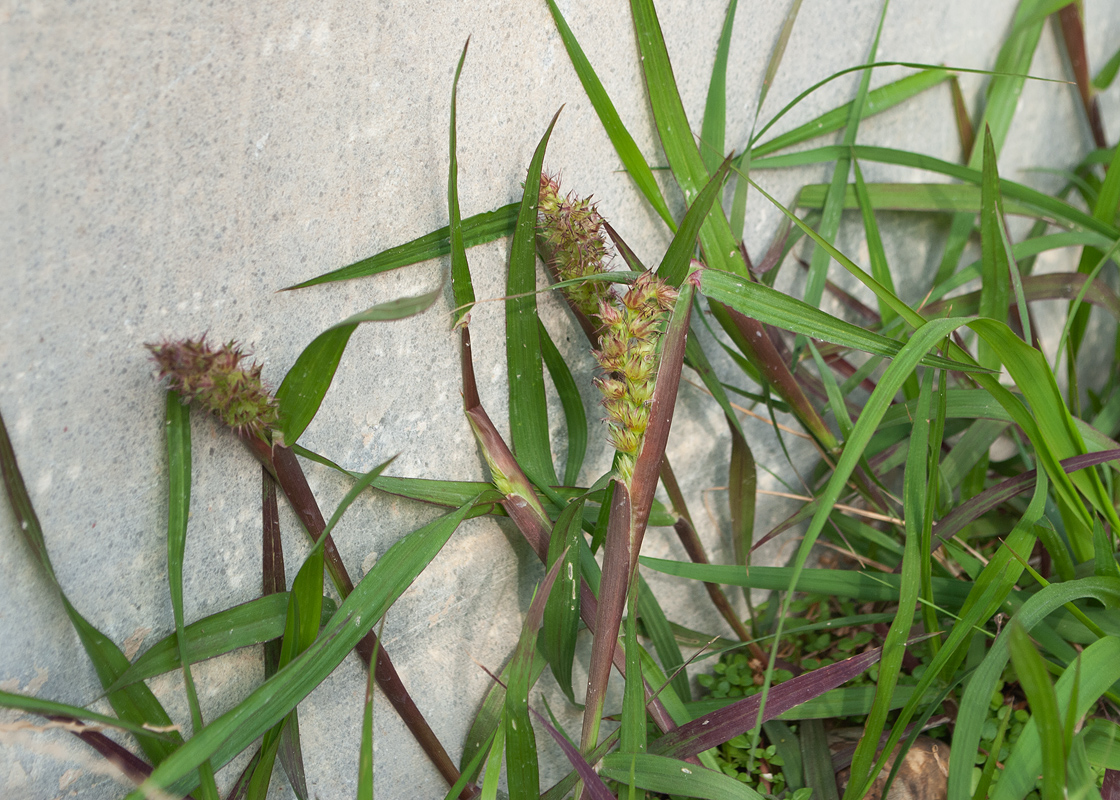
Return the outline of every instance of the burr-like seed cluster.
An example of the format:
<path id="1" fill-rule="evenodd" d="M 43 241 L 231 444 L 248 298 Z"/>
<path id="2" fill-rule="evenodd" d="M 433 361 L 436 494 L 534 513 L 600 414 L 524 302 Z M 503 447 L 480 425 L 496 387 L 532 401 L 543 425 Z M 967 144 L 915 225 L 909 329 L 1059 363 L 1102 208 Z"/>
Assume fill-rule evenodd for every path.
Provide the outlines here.
<path id="1" fill-rule="evenodd" d="M 621 297 L 603 281 L 590 281 L 567 287 L 566 291 L 573 304 L 589 318 L 599 323 L 599 348 L 593 352 L 604 374 L 594 382 L 603 394 L 611 444 L 619 451 L 618 476 L 628 482 L 648 424 L 655 377 L 658 342 L 668 315 L 676 300 L 677 291 L 649 271 L 639 277 Z M 541 173 L 539 202 L 539 240 L 556 276 L 564 281 L 605 272 L 606 244 L 603 231 L 604 221 L 589 199 L 561 195 L 557 178 Z"/>
<path id="2" fill-rule="evenodd" d="M 240 364 L 248 356 L 233 341 L 216 347 L 211 346 L 202 335 L 198 340 L 189 339 L 146 345 L 160 369 L 159 378 L 168 378 L 169 387 L 180 393 L 186 401 L 198 400 L 201 405 L 237 432 L 262 435 L 279 420 L 277 401 L 265 388 L 261 379 L 261 366 L 253 363 L 246 368 Z"/>
<path id="3" fill-rule="evenodd" d="M 538 212 L 538 235 L 550 267 L 560 280 L 578 279 L 605 272 L 609 254 L 603 228 L 604 221 L 589 198 L 579 198 L 572 194 L 561 196 L 558 177 L 541 173 Z M 597 315 L 601 303 L 614 297 L 609 282 L 590 281 L 568 287 L 566 293 L 578 309 L 588 317 L 594 319 Z"/>

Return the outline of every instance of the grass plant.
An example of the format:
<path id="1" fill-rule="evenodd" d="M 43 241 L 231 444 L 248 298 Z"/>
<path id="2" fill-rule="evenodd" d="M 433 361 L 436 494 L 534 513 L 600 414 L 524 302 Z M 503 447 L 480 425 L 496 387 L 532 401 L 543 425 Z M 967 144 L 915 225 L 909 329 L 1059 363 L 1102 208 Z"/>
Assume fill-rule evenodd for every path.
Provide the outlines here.
<path id="1" fill-rule="evenodd" d="M 910 75 L 871 90 L 878 37 L 859 73 L 853 100 L 778 136 L 770 129 L 819 84 L 768 117 L 763 106 L 801 5 L 795 1 L 771 55 L 749 140 L 727 142 L 727 70 L 737 3 L 727 6 L 702 121 L 687 119 L 653 2 L 631 0 L 632 18 L 652 120 L 664 155 L 640 152 L 556 3 L 545 0 L 568 55 L 624 169 L 672 239 L 658 265 L 644 264 L 593 203 L 566 191 L 545 168 L 553 117 L 526 168 L 521 202 L 462 219 L 457 184 L 455 97 L 468 55 L 465 46 L 451 87 L 447 227 L 288 289 L 362 278 L 449 255 L 463 407 L 491 479 L 483 484 L 445 475 L 387 476 L 388 463 L 359 475 L 300 445 L 358 325 L 397 320 L 433 306 L 439 292 L 373 306 L 318 335 L 271 395 L 236 343 L 214 346 L 201 339 L 151 345 L 167 391 L 168 577 L 176 631 L 133 661 L 62 599 L 116 716 L 2 691 L 0 705 L 61 720 L 138 785 L 130 797 L 220 797 L 215 773 L 245 750 L 254 755 L 226 797 L 264 798 L 280 764 L 296 797 L 308 797 L 296 707 L 355 649 L 369 669 L 357 796 L 373 797 L 372 686 L 378 685 L 448 783 L 447 797 L 566 797 L 839 798 L 821 720 L 856 719 L 863 727 L 843 800 L 862 798 L 896 749 L 933 724 L 951 745 L 947 789 L 950 800 L 1120 797 L 1120 515 L 1120 362 L 1114 345 L 1092 354 L 1094 376 L 1078 372 L 1089 326 L 1120 313 L 1115 283 L 1120 245 L 1120 150 L 1106 138 L 1096 94 L 1115 80 L 1120 52 L 1092 74 L 1078 5 L 1022 0 L 990 71 L 980 113 L 954 105 L 963 154 L 956 164 L 904 148 L 859 144 L 860 123 L 947 81 L 961 98 L 953 65 L 906 64 Z M 456 764 L 416 706 L 374 628 L 465 519 L 479 515 L 507 516 L 547 570 Z M 217 415 L 262 465 L 262 591 L 260 599 L 188 623 L 184 617 L 182 573 L 190 503 L 190 401 Z M 1048 195 L 999 173 L 998 158 L 1046 24 L 1060 32 L 1094 149 L 1070 153 L 1067 185 Z M 700 381 L 725 418 L 732 443 L 727 471 L 733 564 L 710 563 L 665 451 L 682 376 Z M 481 403 L 472 360 L 470 247 L 510 237 L 505 303 L 510 438 L 503 437 Z M 395 543 L 360 582 L 352 582 L 330 533 L 352 502 L 367 491 L 443 506 L 443 515 Z M 801 477 L 798 511 L 756 538 L 757 468 L 740 415 L 745 411 L 771 419 L 778 436 L 806 436 L 819 452 L 819 466 Z M 899 267 L 888 262 L 879 220 L 887 210 L 948 219 L 936 275 L 900 297 Z M 264 646 L 265 681 L 216 719 L 203 719 L 191 664 L 252 644 Z M 642 572 L 701 582 L 731 631 L 687 631 L 651 592 Z M 560 291 L 598 366 L 594 376 L 571 368 L 537 315 L 538 294 Z M 41 529 L 0 419 L 0 464 L 11 507 L 45 577 L 55 579 Z M 766 170 L 831 164 L 828 182 L 804 187 L 787 208 L 755 182 Z M 185 742 L 144 680 L 181 668 L 194 732 Z M 315 546 L 288 583 L 277 511 L 282 493 Z M 766 253 L 749 253 L 742 236 L 747 199 L 776 206 L 783 218 Z M 578 734 L 532 700 L 545 667 L 584 716 Z M 353 487 L 327 520 L 304 475 L 304 464 L 341 472 Z M 1055 357 L 1043 354 L 1033 303 L 1068 300 Z M 648 525 L 673 527 L 691 561 L 647 558 L 640 548 Z M 752 566 L 751 552 L 806 525 L 787 565 Z M 580 483 L 591 437 L 607 440 L 616 451 L 610 471 Z M 553 787 L 540 786 L 539 751 L 557 747 L 572 771 Z M 863 172 L 872 163 L 912 167 L 926 180 L 869 184 Z M 1035 274 L 1036 256 L 1061 247 L 1079 250 L 1075 270 Z M 836 246 L 842 226 L 855 224 L 868 244 L 865 259 L 852 259 Z M 595 382 L 607 424 L 590 423 L 579 387 Z M 579 637 L 592 637 L 586 691 L 574 683 Z M 547 416 L 552 389 L 563 412 L 565 440 L 557 443 Z M 781 271 L 804 277 L 799 296 L 776 288 Z M 99 725 L 133 736 L 140 756 L 99 731 Z M 1032 220 L 1026 236 L 1011 233 L 1009 213 Z M 608 685 L 621 681 L 621 707 L 610 707 Z M 341 600 L 325 597 L 324 570 Z"/>

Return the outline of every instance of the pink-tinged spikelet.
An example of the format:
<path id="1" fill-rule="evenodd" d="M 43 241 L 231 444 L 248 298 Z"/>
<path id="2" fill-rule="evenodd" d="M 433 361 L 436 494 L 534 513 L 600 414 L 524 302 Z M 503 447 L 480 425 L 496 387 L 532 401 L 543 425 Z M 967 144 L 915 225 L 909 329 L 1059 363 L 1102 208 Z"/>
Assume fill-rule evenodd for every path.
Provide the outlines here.
<path id="1" fill-rule="evenodd" d="M 261 366 L 253 362 L 246 369 L 240 363 L 249 356 L 232 341 L 214 348 L 206 342 L 205 335 L 196 340 L 190 339 L 146 345 L 159 367 L 159 379 L 167 378 L 169 387 L 180 393 L 186 403 L 195 400 L 237 432 L 261 436 L 279 420 L 279 412 L 275 398 L 266 390 L 261 379 Z"/>
<path id="2" fill-rule="evenodd" d="M 641 275 L 621 298 L 614 298 L 614 303 L 602 301 L 598 315 L 603 324 L 600 334 L 600 348 L 594 354 L 606 376 L 595 381 L 604 397 L 603 405 L 606 410 L 610 442 L 621 454 L 618 464 L 619 478 L 628 483 L 649 421 L 649 404 L 653 395 L 658 343 L 666 321 L 676 298 L 676 290 L 648 271 Z"/>

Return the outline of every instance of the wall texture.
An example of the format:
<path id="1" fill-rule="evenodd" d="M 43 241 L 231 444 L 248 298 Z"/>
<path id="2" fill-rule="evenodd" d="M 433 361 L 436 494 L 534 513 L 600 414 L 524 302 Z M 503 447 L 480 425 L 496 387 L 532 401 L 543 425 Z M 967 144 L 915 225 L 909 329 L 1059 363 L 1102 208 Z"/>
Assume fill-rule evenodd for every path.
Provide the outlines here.
<path id="1" fill-rule="evenodd" d="M 569 62 L 544 2 L 225 3 L 8 1 L 0 7 L 0 404 L 62 585 L 82 613 L 122 646 L 154 642 L 173 629 L 166 579 L 166 466 L 161 433 L 162 397 L 142 343 L 202 333 L 249 344 L 275 387 L 306 343 L 327 326 L 372 304 L 444 286 L 444 299 L 425 315 L 399 323 L 366 325 L 355 334 L 325 404 L 301 443 L 352 469 L 366 470 L 397 453 L 392 474 L 479 480 L 485 475 L 461 411 L 446 260 L 366 279 L 283 294 L 276 290 L 416 237 L 446 223 L 447 125 L 452 76 L 463 41 L 472 37 L 459 95 L 460 193 L 465 215 L 518 199 L 532 151 L 556 109 L 564 104 L 545 162 L 572 190 L 597 196 L 602 212 L 648 263 L 659 260 L 668 240 L 620 167 Z M 540 568 L 510 526 L 478 519 L 466 524 L 388 616 L 384 640 L 420 705 L 455 757 L 489 679 L 474 663 L 499 668 L 511 649 Z M 194 490 L 185 592 L 187 621 L 257 596 L 260 587 L 258 467 L 215 422 L 195 413 Z M 50 585 L 40 576 L 6 506 L 0 513 L 0 686 L 78 705 L 96 701 L 98 683 Z M 989 69 L 1014 11 L 1014 2 L 896 0 L 888 9 L 879 58 Z M 806 0 L 762 120 L 814 82 L 867 58 L 880 4 Z M 84 745 L 66 733 L 0 730 L 0 794 L 9 797 L 117 797 L 126 790 Z M 300 707 L 309 785 L 320 799 L 354 796 L 364 674 L 353 656 Z M 644 153 L 659 164 L 626 3 L 559 3 Z M 1025 169 L 1071 166 L 1063 160 L 1090 147 L 1071 85 L 1029 81 L 1000 166 L 1004 175 L 1047 187 L 1061 179 Z M 724 494 L 726 447 L 719 413 L 699 392 L 686 386 L 669 448 L 711 551 L 723 557 Z M 732 46 L 727 142 L 738 149 L 750 131 L 763 72 L 789 0 L 741 2 Z M 663 0 L 658 6 L 686 109 L 697 132 L 724 6 L 716 0 Z M 960 159 L 947 86 L 864 124 L 860 142 L 902 146 L 952 160 Z M 376 707 L 376 790 L 381 797 L 442 797 L 442 783 L 381 697 Z M 334 534 L 352 572 L 433 514 L 432 509 L 372 495 L 357 503 Z M 477 307 L 472 327 L 482 401 L 504 431 L 506 414 L 502 304 Z M 257 648 L 196 666 L 205 716 L 212 719 L 252 689 L 263 676 Z M 897 217 L 887 243 L 903 295 L 936 263 L 938 227 Z M 1120 41 L 1120 6 L 1106 0 L 1085 0 L 1091 64 L 1101 65 Z M 479 299 L 501 297 L 507 241 L 469 252 Z M 682 623 L 718 627 L 699 589 L 652 581 Z M 851 98 L 858 78 L 848 75 L 811 96 L 775 129 L 785 130 Z M 566 352 L 589 373 L 579 336 L 554 298 L 544 298 L 541 313 Z M 745 235 L 752 254 L 767 247 L 778 215 L 752 198 Z M 799 185 L 825 179 L 823 167 L 763 175 L 764 186 L 788 203 Z M 1055 34 L 1048 26 L 1031 71 L 1042 77 L 1066 77 Z M 180 679 L 170 675 L 151 682 L 175 720 L 190 725 Z M 336 475 L 311 464 L 309 479 L 329 511 L 348 488 Z M 781 470 L 784 462 L 766 425 L 750 426 L 759 463 Z M 306 546 L 291 515 L 283 519 L 291 576 Z M 1120 98 L 1116 86 L 1102 97 L 1107 130 L 1120 133 Z M 653 532 L 646 552 L 681 559 L 681 547 L 662 532 Z M 605 470 L 611 456 L 601 441 L 591 446 L 585 480 Z M 760 533 L 789 510 L 779 502 L 760 505 Z M 966 74 L 960 79 L 974 108 L 985 79 Z M 846 250 L 859 257 L 862 241 L 856 232 L 843 234 Z M 885 68 L 873 74 L 873 87 L 904 73 Z M 545 781 L 562 774 L 556 760 L 545 764 Z M 868 180 L 895 174 L 868 164 Z M 282 782 L 270 796 L 290 796 Z"/>

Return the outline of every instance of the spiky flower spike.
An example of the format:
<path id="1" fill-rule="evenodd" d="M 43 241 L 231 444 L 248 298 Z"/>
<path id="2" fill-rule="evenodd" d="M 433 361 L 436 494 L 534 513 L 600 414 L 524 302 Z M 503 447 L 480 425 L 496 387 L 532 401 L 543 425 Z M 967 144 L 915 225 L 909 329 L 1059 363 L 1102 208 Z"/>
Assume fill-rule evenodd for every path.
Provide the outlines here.
<path id="1" fill-rule="evenodd" d="M 601 349 L 593 353 L 606 375 L 594 381 L 604 396 L 603 404 L 607 412 L 610 442 L 621 454 L 618 464 L 619 478 L 629 486 L 636 457 L 640 449 L 649 419 L 649 404 L 653 395 L 658 342 L 669 314 L 676 300 L 677 291 L 649 271 L 639 277 L 617 303 L 602 301 L 597 315 L 604 325 L 600 335 Z"/>
<path id="2" fill-rule="evenodd" d="M 568 280 L 605 272 L 608 253 L 603 227 L 604 221 L 590 200 L 576 197 L 572 194 L 561 197 L 558 178 L 541 173 L 538 213 L 538 238 L 550 267 L 559 280 Z M 575 306 L 586 316 L 593 319 L 598 315 L 600 304 L 611 299 L 613 294 L 609 283 L 594 281 L 570 286 L 566 292 Z"/>
<path id="3" fill-rule="evenodd" d="M 161 344 L 146 344 L 160 370 L 159 379 L 169 378 L 169 386 L 181 394 L 186 402 L 196 400 L 237 432 L 261 436 L 280 419 L 276 399 L 264 388 L 261 378 L 261 366 L 254 362 L 245 369 L 240 363 L 248 356 L 233 341 L 215 348 L 206 342 L 205 335 L 196 340 L 166 341 Z"/>

